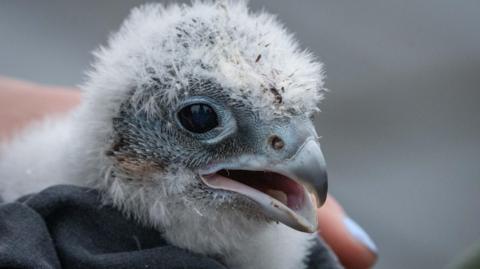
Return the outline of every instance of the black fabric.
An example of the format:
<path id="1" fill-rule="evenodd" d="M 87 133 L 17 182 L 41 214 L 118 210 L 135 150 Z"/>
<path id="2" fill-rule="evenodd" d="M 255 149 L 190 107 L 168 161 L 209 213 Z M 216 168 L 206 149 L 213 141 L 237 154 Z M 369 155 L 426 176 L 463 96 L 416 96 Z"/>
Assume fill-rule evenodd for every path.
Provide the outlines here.
<path id="1" fill-rule="evenodd" d="M 110 207 L 102 205 L 97 192 L 90 189 L 71 186 L 56 186 L 22 199 L 18 202 L 0 205 L 0 268 L 36 268 L 100 269 L 113 268 L 118 269 L 155 268 L 207 268 L 220 269 L 225 267 L 211 258 L 196 255 L 168 244 L 157 231 L 140 226 L 133 221 L 125 218 L 121 213 Z"/>
<path id="2" fill-rule="evenodd" d="M 337 258 L 326 244 L 319 237 L 314 241 L 316 241 L 306 258 L 305 262 L 307 269 L 342 269 L 343 267 Z"/>
<path id="3" fill-rule="evenodd" d="M 168 244 L 162 237 L 160 232 L 140 226 L 135 221 L 127 219 L 119 212 L 113 208 L 102 204 L 96 191 L 91 189 L 72 186 L 55 186 L 36 194 L 25 197 L 14 203 L 0 204 L 0 268 L 45 269 L 61 268 L 76 269 L 101 269 L 112 268 L 119 269 L 154 268 L 158 269 L 189 268 L 198 268 L 225 269 L 223 265 L 211 258 L 194 254 Z M 329 263 L 329 259 L 324 259 L 328 253 L 323 253 L 325 249 L 319 242 L 309 257 L 316 257 L 307 262 L 309 268 L 334 268 L 326 266 L 321 266 Z"/>

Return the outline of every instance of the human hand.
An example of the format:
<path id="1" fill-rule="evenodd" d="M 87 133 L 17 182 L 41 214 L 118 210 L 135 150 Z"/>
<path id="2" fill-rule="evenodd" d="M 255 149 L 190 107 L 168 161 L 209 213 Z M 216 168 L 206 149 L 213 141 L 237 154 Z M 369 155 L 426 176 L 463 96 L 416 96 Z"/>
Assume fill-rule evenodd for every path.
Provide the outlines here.
<path id="1" fill-rule="evenodd" d="M 80 93 L 78 90 L 68 89 L 65 87 L 49 87 L 11 79 L 0 77 L 0 141 L 4 140 L 10 137 L 27 125 L 35 121 L 40 120 L 48 115 L 67 112 L 80 102 Z"/>
<path id="2" fill-rule="evenodd" d="M 48 87 L 22 82 L 0 77 L 0 140 L 8 138 L 33 121 L 41 119 L 48 115 L 57 113 L 64 113 L 71 109 L 80 103 L 81 96 L 79 91 L 74 89 L 67 89 L 60 87 Z M 332 196 L 328 196 L 326 203 L 322 208 L 318 209 L 319 225 L 319 233 L 339 258 L 342 264 L 348 269 L 363 269 L 372 267 L 375 262 L 377 257 L 375 245 L 364 231 L 349 218 L 339 204 Z"/>
<path id="3" fill-rule="evenodd" d="M 322 207 L 318 209 L 319 227 L 319 234 L 333 250 L 343 265 L 348 269 L 362 269 L 371 268 L 375 263 L 377 259 L 377 248 L 371 239 L 362 228 L 346 215 L 345 211 L 333 196 L 328 195 L 325 203 Z"/>

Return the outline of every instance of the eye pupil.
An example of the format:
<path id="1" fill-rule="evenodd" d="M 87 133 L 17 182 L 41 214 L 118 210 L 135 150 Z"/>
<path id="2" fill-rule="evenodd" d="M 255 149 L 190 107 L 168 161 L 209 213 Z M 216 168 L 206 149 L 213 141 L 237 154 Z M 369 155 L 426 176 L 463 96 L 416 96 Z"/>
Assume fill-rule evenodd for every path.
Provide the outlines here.
<path id="1" fill-rule="evenodd" d="M 181 109 L 178 113 L 178 118 L 183 127 L 190 131 L 194 133 L 204 133 L 218 126 L 218 119 L 217 115 L 211 106 L 204 104 L 193 104 L 185 107 Z"/>

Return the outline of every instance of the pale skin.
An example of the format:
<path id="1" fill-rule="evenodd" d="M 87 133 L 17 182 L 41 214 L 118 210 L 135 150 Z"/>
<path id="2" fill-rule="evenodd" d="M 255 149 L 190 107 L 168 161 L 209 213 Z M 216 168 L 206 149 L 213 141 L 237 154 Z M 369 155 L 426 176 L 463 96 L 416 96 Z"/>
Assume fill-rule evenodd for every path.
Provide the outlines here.
<path id="1" fill-rule="evenodd" d="M 81 100 L 80 92 L 76 89 L 69 89 L 65 87 L 60 87 L 44 86 L 0 77 L 0 140 L 7 140 L 11 138 L 24 127 L 30 123 L 41 119 L 49 115 L 65 113 L 79 104 Z M 378 256 L 354 237 L 348 230 L 344 224 L 346 214 L 342 207 L 332 196 L 328 196 L 326 203 L 318 210 L 319 226 L 319 232 L 324 239 L 338 256 L 342 264 L 348 269 L 363 269 L 372 267 Z"/>

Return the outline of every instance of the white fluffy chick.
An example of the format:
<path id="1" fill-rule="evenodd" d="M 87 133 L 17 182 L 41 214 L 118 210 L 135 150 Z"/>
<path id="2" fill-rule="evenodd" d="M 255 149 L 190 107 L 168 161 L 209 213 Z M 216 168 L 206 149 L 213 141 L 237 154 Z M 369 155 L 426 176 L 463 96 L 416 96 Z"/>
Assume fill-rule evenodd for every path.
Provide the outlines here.
<path id="1" fill-rule="evenodd" d="M 157 228 L 171 244 L 198 253 L 217 257 L 230 268 L 306 268 L 305 260 L 315 241 L 317 224 L 316 207 L 325 201 L 327 189 L 327 179 L 324 160 L 311 118 L 324 94 L 322 65 L 309 53 L 301 49 L 293 36 L 271 15 L 263 12 L 251 14 L 243 1 L 198 1 L 184 6 L 152 4 L 134 9 L 119 31 L 110 38 L 108 44 L 95 52 L 96 60 L 83 87 L 83 102 L 74 112 L 62 118 L 50 119 L 32 127 L 3 148 L 0 159 L 0 194 L 6 200 L 12 200 L 24 194 L 38 191 L 50 185 L 66 183 L 93 187 L 102 191 L 105 200 L 145 225 Z"/>

